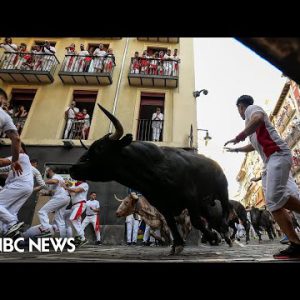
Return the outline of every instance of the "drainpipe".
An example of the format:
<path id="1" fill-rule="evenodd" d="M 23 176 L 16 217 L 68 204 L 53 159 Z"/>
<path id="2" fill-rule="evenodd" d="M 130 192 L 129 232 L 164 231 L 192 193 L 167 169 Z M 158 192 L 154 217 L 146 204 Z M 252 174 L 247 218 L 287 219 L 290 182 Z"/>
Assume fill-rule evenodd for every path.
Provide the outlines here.
<path id="1" fill-rule="evenodd" d="M 125 61 L 128 49 L 129 42 L 129 38 L 126 38 L 126 42 L 124 51 L 123 56 L 120 73 L 119 76 L 116 90 L 113 107 L 112 114 L 115 115 L 116 109 L 117 106 L 119 93 L 121 81 L 124 70 Z M 110 122 L 109 128 L 109 132 L 112 132 L 113 126 L 112 122 Z"/>

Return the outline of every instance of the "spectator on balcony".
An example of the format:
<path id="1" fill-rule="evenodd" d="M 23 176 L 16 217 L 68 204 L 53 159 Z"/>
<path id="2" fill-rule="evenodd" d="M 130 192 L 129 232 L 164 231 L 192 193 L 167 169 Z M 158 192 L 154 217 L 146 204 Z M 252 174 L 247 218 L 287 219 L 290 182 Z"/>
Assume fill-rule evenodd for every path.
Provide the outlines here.
<path id="1" fill-rule="evenodd" d="M 172 70 L 172 76 L 178 76 L 178 66 L 180 62 L 180 58 L 178 56 L 178 50 L 176 49 L 174 49 L 174 52 L 172 57 L 171 57 L 173 61 Z"/>
<path id="2" fill-rule="evenodd" d="M 113 53 L 113 49 L 109 47 L 108 52 L 104 57 L 105 58 L 104 65 L 104 72 L 111 73 L 112 71 L 113 66 L 117 65 L 115 63 L 115 57 Z"/>
<path id="3" fill-rule="evenodd" d="M 171 54 L 171 50 L 169 49 L 168 49 L 164 56 L 164 61 L 163 65 L 164 69 L 164 75 L 169 76 L 171 76 L 172 71 L 173 67 L 173 63 Z"/>
<path id="4" fill-rule="evenodd" d="M 96 48 L 94 52 L 93 51 L 93 56 L 95 56 L 94 61 L 94 70 L 97 72 L 102 72 L 103 70 L 103 64 L 104 56 L 106 55 L 106 51 L 104 50 L 104 46 L 103 44 L 99 44 L 99 48 Z"/>
<path id="5" fill-rule="evenodd" d="M 42 47 L 42 51 L 45 55 L 43 58 L 43 65 L 42 70 L 45 71 L 51 71 L 51 69 L 55 61 L 55 56 L 53 55 L 57 52 L 56 51 L 55 47 L 51 46 L 49 42 L 50 41 L 45 41 L 45 43 Z"/>
<path id="6" fill-rule="evenodd" d="M 42 49 L 40 45 L 36 45 L 32 47 L 32 51 L 34 59 L 33 66 L 33 70 L 40 71 L 42 69 L 43 59 L 43 53 Z"/>
<path id="7" fill-rule="evenodd" d="M 140 72 L 140 63 L 139 52 L 136 51 L 132 60 L 131 69 L 131 73 L 134 74 L 139 74 Z"/>
<path id="8" fill-rule="evenodd" d="M 155 51 L 153 59 L 150 60 L 149 70 L 149 74 L 152 75 L 157 75 L 158 69 L 157 71 L 158 65 L 159 54 L 160 53 L 156 52 Z"/>
<path id="9" fill-rule="evenodd" d="M 4 52 L 12 52 L 5 55 L 3 64 L 2 68 L 5 69 L 13 69 L 14 67 L 14 62 L 16 55 L 17 54 L 12 54 L 12 53 L 16 53 L 18 50 L 18 49 L 17 45 L 12 43 L 12 39 L 10 37 L 6 37 L 4 40 L 4 41 L 5 42 L 0 44 L 0 48 L 2 48 L 6 51 Z"/>
<path id="10" fill-rule="evenodd" d="M 19 47 L 18 48 L 18 53 L 15 58 L 14 65 L 15 65 L 15 69 L 20 69 L 24 62 L 26 62 L 24 58 L 25 54 L 26 56 L 27 49 L 27 45 L 25 43 L 21 43 Z"/>
<path id="11" fill-rule="evenodd" d="M 83 109 L 82 113 L 84 118 L 83 121 L 84 121 L 83 123 L 82 130 L 81 134 L 82 132 L 82 139 L 86 140 L 88 136 L 90 127 L 90 118 L 89 114 L 88 114 L 86 109 Z"/>
<path id="12" fill-rule="evenodd" d="M 163 121 L 164 117 L 159 107 L 157 107 L 155 113 L 153 113 L 152 118 L 152 141 L 157 141 L 157 143 L 160 139 L 160 135 L 163 125 Z"/>
<path id="13" fill-rule="evenodd" d="M 158 68 L 157 72 L 158 70 L 158 75 L 164 75 L 164 62 L 163 64 L 164 56 L 164 51 L 160 51 L 159 53 L 158 62 L 158 66 L 157 70 Z"/>
<path id="14" fill-rule="evenodd" d="M 76 55 L 75 46 L 75 45 L 73 42 L 70 46 L 66 47 L 65 48 L 67 52 L 66 60 L 64 68 L 64 71 L 68 72 L 72 72 L 74 66 L 75 60 L 74 56 Z"/>
<path id="15" fill-rule="evenodd" d="M 79 110 L 76 106 L 76 102 L 74 101 L 72 101 L 71 105 L 65 112 L 65 117 L 67 121 L 67 123 L 64 135 L 64 139 L 68 139 L 71 132 L 70 132 L 73 126 L 75 119 L 76 114 L 80 111 Z"/>
<path id="16" fill-rule="evenodd" d="M 144 74 L 148 74 L 149 64 L 149 57 L 147 51 L 148 50 L 144 50 L 142 56 L 141 60 L 140 58 L 141 73 Z"/>
<path id="17" fill-rule="evenodd" d="M 85 60 L 84 63 L 84 72 L 92 72 L 94 69 L 93 55 L 94 49 L 92 46 L 89 50 L 87 55 L 84 60 Z"/>
<path id="18" fill-rule="evenodd" d="M 87 72 L 88 69 L 87 64 L 90 60 L 91 58 L 88 56 L 90 55 L 89 51 L 85 50 L 83 44 L 81 44 L 80 47 L 80 51 L 79 51 L 77 59 L 75 64 L 74 71 L 77 72 Z"/>
<path id="19" fill-rule="evenodd" d="M 14 115 L 15 123 L 18 133 L 21 134 L 23 128 L 27 117 L 28 113 L 27 111 L 23 105 L 20 105 L 18 108 L 17 112 Z"/>

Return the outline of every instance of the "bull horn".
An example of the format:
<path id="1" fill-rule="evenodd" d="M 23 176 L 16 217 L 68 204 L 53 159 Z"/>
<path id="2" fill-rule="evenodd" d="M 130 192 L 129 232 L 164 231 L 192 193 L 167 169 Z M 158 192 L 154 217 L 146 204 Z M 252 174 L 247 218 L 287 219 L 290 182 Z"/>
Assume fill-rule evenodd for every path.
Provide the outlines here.
<path id="1" fill-rule="evenodd" d="M 87 150 L 89 150 L 89 148 L 83 143 L 81 139 L 80 138 L 80 142 L 83 147 Z"/>
<path id="2" fill-rule="evenodd" d="M 134 192 L 131 192 L 131 197 L 136 200 L 140 199 L 139 198 L 138 195 Z"/>
<path id="3" fill-rule="evenodd" d="M 112 140 L 119 140 L 123 135 L 123 128 L 119 120 L 113 115 L 103 107 L 99 104 L 98 105 L 99 107 L 110 120 L 113 124 L 115 128 L 115 133 L 110 136 L 109 139 Z"/>
<path id="4" fill-rule="evenodd" d="M 120 202 L 124 201 L 120 199 L 114 194 L 115 199 Z"/>

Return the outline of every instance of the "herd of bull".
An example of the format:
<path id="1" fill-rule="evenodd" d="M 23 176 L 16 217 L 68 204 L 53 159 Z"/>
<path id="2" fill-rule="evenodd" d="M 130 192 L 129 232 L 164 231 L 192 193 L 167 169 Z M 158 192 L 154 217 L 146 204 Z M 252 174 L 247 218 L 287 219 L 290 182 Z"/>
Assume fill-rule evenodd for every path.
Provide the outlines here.
<path id="1" fill-rule="evenodd" d="M 171 232 L 163 215 L 154 207 L 149 203 L 145 197 L 133 192 L 123 199 L 119 199 L 115 194 L 115 199 L 120 202 L 121 202 L 116 212 L 116 217 L 125 217 L 131 214 L 136 213 L 140 215 L 142 219 L 150 228 L 150 234 L 156 239 L 165 244 L 170 244 L 173 238 L 172 237 Z M 251 223 L 250 222 L 247 217 L 247 212 L 244 206 L 240 202 L 232 200 L 229 200 L 234 212 L 230 215 L 229 226 L 233 231 L 229 239 L 234 240 L 237 230 L 235 223 L 240 223 L 244 226 L 246 234 L 246 243 L 250 242 L 250 237 L 249 233 L 251 224 L 253 227 L 261 242 L 261 231 L 265 230 L 267 233 L 270 240 L 276 237 L 274 226 L 275 221 L 269 211 L 265 210 L 260 210 L 254 207 L 251 208 L 250 213 Z M 221 207 L 219 201 L 216 201 L 216 209 L 212 210 L 210 222 L 204 219 L 204 221 L 209 229 L 219 234 L 219 240 L 210 241 L 210 245 L 218 245 L 221 241 L 221 236 L 219 232 L 220 228 L 218 224 L 218 220 L 221 216 Z M 180 215 L 175 218 L 177 224 L 180 226 L 182 234 L 183 240 L 186 241 L 188 234 L 192 231 L 192 226 L 189 215 L 188 210 L 184 209 Z M 156 235 L 156 230 L 160 230 L 161 236 Z M 206 241 L 204 237 L 200 240 L 205 243 Z"/>
<path id="2" fill-rule="evenodd" d="M 118 119 L 98 103 L 99 107 L 114 125 L 115 129 L 113 134 L 109 133 L 97 140 L 88 148 L 81 142 L 82 146 L 87 150 L 80 158 L 78 162 L 69 169 L 71 177 L 78 180 L 85 180 L 105 182 L 114 181 L 139 192 L 144 196 L 130 195 L 122 201 L 132 201 L 134 209 L 141 208 L 140 215 L 147 215 L 148 220 L 156 218 L 153 222 L 159 223 L 157 218 L 158 212 L 162 215 L 159 220 L 162 228 L 164 225 L 166 232 L 170 231 L 172 235 L 172 243 L 171 254 L 178 254 L 184 249 L 184 238 L 179 232 L 176 221 L 182 219 L 189 220 L 193 227 L 202 232 L 202 238 L 211 244 L 219 244 L 220 234 L 228 245 L 232 246 L 232 240 L 230 236 L 229 228 L 236 217 L 243 221 L 247 232 L 247 240 L 249 240 L 249 225 L 247 221 L 245 210 L 238 204 L 229 200 L 228 193 L 228 184 L 225 174 L 217 162 L 193 151 L 187 151 L 181 148 L 169 147 L 159 147 L 155 144 L 150 142 L 134 141 L 132 134 L 123 135 L 123 127 Z M 259 228 L 260 224 L 258 220 L 263 220 L 261 224 L 271 224 L 271 215 L 264 217 L 265 213 L 253 210 L 252 224 L 260 237 Z M 148 210 L 143 207 L 145 200 L 149 202 Z M 271 232 L 270 226 L 266 225 L 266 231 Z"/>

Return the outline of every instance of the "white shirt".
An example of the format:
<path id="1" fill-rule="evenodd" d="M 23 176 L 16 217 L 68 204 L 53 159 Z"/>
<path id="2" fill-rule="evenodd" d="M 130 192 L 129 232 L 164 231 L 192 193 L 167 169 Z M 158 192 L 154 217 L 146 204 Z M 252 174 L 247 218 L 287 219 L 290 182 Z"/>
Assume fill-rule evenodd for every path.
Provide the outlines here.
<path id="1" fill-rule="evenodd" d="M 71 195 L 72 200 L 72 204 L 75 204 L 82 201 L 87 200 L 87 196 L 89 187 L 87 183 L 86 182 L 82 182 L 80 185 L 76 186 L 73 188 L 71 189 L 82 188 L 83 190 L 83 191 L 79 193 L 72 193 L 72 197 Z"/>
<path id="2" fill-rule="evenodd" d="M 162 113 L 156 114 L 158 113 L 153 113 L 152 118 L 152 127 L 158 128 L 162 129 L 162 123 L 164 122 L 162 122 L 164 117 Z"/>
<path id="3" fill-rule="evenodd" d="M 54 47 L 50 46 L 50 49 L 46 49 L 48 48 L 44 47 L 44 53 L 49 54 L 55 54 L 56 50 Z"/>
<path id="4" fill-rule="evenodd" d="M 95 209 L 99 209 L 100 207 L 99 201 L 95 200 L 91 200 L 91 199 L 86 202 L 86 215 L 89 216 L 93 215 L 97 215 L 97 212 L 94 212 L 91 208 Z"/>
<path id="5" fill-rule="evenodd" d="M 16 52 L 18 48 L 17 45 L 13 44 L 4 44 L 0 45 L 0 47 L 5 49 L 5 51 L 10 52 Z"/>
<path id="6" fill-rule="evenodd" d="M 80 110 L 76 107 L 73 108 L 73 109 L 69 107 L 68 108 L 68 118 L 70 119 L 74 119 L 75 117 L 75 113 L 76 115 L 79 111 Z"/>
<path id="7" fill-rule="evenodd" d="M 39 170 L 32 166 L 32 169 L 33 175 L 37 182 L 39 186 L 46 187 L 45 181 L 43 179 L 41 174 Z"/>
<path id="8" fill-rule="evenodd" d="M 106 51 L 102 50 L 101 51 L 98 47 L 93 53 L 94 56 L 100 56 L 101 57 L 106 55 Z"/>
<path id="9" fill-rule="evenodd" d="M 10 184 L 19 185 L 29 185 L 33 187 L 33 177 L 32 166 L 29 159 L 28 155 L 24 153 L 20 153 L 19 156 L 19 160 L 23 170 L 22 174 L 18 176 L 16 174 L 14 177 L 12 169 L 9 171 L 8 176 L 5 183 L 6 185 Z M 6 158 L 10 160 L 11 162 L 12 160 L 12 156 L 11 156 Z"/>
<path id="10" fill-rule="evenodd" d="M 55 179 L 59 181 L 57 184 L 51 184 L 50 187 L 53 192 L 54 190 L 54 194 L 53 197 L 58 198 L 65 198 L 70 195 L 68 193 L 64 188 L 60 185 L 64 183 L 64 179 L 60 175 L 56 174 L 55 173 L 51 179 Z"/>
<path id="11" fill-rule="evenodd" d="M 17 131 L 17 129 L 13 122 L 12 118 L 10 117 L 8 113 L 6 113 L 0 106 L 0 134 L 4 133 L 9 130 L 13 130 Z"/>
<path id="12" fill-rule="evenodd" d="M 89 56 L 90 55 L 88 51 L 86 50 L 81 50 L 83 51 L 79 51 L 78 54 L 80 56 Z"/>

